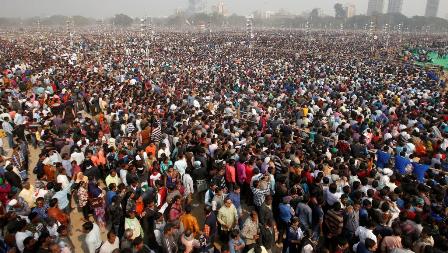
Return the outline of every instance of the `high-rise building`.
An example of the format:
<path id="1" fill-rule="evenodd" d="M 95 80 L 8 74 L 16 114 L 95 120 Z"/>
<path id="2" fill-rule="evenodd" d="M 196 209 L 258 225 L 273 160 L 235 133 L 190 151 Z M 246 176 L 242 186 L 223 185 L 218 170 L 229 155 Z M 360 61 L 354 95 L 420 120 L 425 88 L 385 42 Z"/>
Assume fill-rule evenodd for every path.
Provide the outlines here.
<path id="1" fill-rule="evenodd" d="M 345 5 L 345 9 L 347 14 L 347 18 L 348 18 L 352 17 L 356 15 L 356 6 L 354 4 L 350 4 L 346 6 Z"/>
<path id="2" fill-rule="evenodd" d="M 383 13 L 384 5 L 384 0 L 369 0 L 368 4 L 367 15 L 369 16 L 377 14 L 381 14 Z"/>
<path id="3" fill-rule="evenodd" d="M 425 14 L 426 17 L 437 17 L 439 6 L 440 0 L 427 0 L 427 2 Z"/>
<path id="4" fill-rule="evenodd" d="M 403 0 L 389 0 L 388 9 L 387 13 L 400 13 L 402 12 Z"/>

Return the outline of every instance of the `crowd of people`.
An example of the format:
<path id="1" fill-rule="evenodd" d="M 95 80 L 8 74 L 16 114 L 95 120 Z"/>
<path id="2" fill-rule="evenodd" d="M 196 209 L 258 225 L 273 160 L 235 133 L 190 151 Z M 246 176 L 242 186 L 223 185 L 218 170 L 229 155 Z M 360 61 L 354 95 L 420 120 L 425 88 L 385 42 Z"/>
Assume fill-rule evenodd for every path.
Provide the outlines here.
<path id="1" fill-rule="evenodd" d="M 429 75 L 426 69 L 400 60 L 402 45 L 416 43 L 411 35 L 385 41 L 368 39 L 364 33 L 350 32 L 259 31 L 248 47 L 245 33 L 229 32 L 203 33 L 161 32 L 152 42 L 138 32 L 106 31 L 100 34 L 82 31 L 72 36 L 54 32 L 24 33 L 7 32 L 0 39 L 0 65 L 1 133 L 0 206 L 1 252 L 22 252 L 157 253 L 226 252 L 237 253 L 284 252 L 427 253 L 448 251 L 447 194 L 448 101 L 443 71 Z M 81 222 L 84 235 L 81 248 L 72 236 L 74 227 Z M 82 220 L 72 220 L 74 211 L 82 214 Z"/>

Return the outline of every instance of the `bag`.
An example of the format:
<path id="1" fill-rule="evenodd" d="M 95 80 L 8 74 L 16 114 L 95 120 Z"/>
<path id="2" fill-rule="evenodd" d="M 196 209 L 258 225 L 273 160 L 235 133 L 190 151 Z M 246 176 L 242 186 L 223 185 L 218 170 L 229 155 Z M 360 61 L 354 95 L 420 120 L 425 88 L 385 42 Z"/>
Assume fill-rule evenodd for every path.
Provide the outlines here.
<path id="1" fill-rule="evenodd" d="M 101 242 L 100 246 L 95 250 L 95 253 L 99 253 L 101 249 L 102 245 L 103 247 L 104 242 Z"/>

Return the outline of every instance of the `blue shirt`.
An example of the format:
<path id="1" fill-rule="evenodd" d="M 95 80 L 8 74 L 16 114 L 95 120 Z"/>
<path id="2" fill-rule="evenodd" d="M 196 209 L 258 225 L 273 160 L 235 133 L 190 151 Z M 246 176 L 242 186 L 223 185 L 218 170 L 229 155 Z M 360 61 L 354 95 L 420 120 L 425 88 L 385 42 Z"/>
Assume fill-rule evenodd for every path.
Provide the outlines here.
<path id="1" fill-rule="evenodd" d="M 230 253 L 239 253 L 243 252 L 244 246 L 241 250 L 237 251 L 235 249 L 235 245 L 240 246 L 240 245 L 244 245 L 244 241 L 240 238 L 238 240 L 232 239 L 230 239 L 228 244 L 230 251 Z"/>
<path id="2" fill-rule="evenodd" d="M 391 157 L 391 155 L 383 151 L 378 151 L 377 154 L 377 167 L 381 168 L 385 168 L 389 162 L 389 160 Z"/>
<path id="3" fill-rule="evenodd" d="M 114 191 L 108 191 L 106 194 L 106 204 L 108 205 L 112 203 L 112 201 L 113 197 L 117 195 L 118 194 Z"/>
<path id="4" fill-rule="evenodd" d="M 284 222 L 290 222 L 290 221 L 292 217 L 290 205 L 288 204 L 281 203 L 279 206 L 279 218 Z"/>
<path id="5" fill-rule="evenodd" d="M 414 170 L 415 171 L 413 171 L 416 176 L 418 181 L 420 182 L 424 182 L 424 177 L 425 173 L 429 168 L 429 166 L 427 165 L 416 163 L 412 163 Z"/>
<path id="6" fill-rule="evenodd" d="M 398 155 L 396 156 L 395 157 L 395 169 L 401 174 L 405 174 L 406 172 L 406 167 L 411 163 L 410 160 L 404 157 Z"/>
<path id="7" fill-rule="evenodd" d="M 234 192 L 230 192 L 227 197 L 231 199 L 233 204 L 237 210 L 240 209 L 241 205 L 240 198 L 240 194 L 238 194 Z"/>
<path id="8" fill-rule="evenodd" d="M 67 196 L 68 195 L 72 185 L 73 185 L 74 181 L 72 180 L 67 187 L 55 193 L 53 197 L 54 198 L 58 199 L 58 203 L 59 209 L 63 210 L 64 209 L 68 206 L 69 202 L 69 200 Z"/>
<path id="9" fill-rule="evenodd" d="M 38 214 L 41 219 L 46 219 L 48 216 L 47 212 L 48 208 L 48 207 L 49 206 L 45 205 L 44 206 L 40 208 L 41 207 L 36 207 L 31 211 Z"/>

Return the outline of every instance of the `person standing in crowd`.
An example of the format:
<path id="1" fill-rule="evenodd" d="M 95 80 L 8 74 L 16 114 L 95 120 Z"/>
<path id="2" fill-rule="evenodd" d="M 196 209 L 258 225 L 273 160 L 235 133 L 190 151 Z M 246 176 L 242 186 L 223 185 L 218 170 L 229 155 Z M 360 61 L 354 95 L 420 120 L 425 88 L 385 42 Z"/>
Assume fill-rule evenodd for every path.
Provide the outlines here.
<path id="1" fill-rule="evenodd" d="M 119 239 L 115 233 L 114 230 L 112 230 L 107 233 L 107 240 L 102 244 L 100 248 L 99 253 L 112 253 L 115 249 L 119 249 L 120 244 Z"/>
<path id="2" fill-rule="evenodd" d="M 87 246 L 88 253 L 95 253 L 101 247 L 102 243 L 99 226 L 91 221 L 87 222 L 82 225 L 83 231 L 85 234 L 86 232 L 85 242 Z"/>
<path id="3" fill-rule="evenodd" d="M 217 220 L 220 225 L 220 231 L 219 229 L 221 241 L 225 241 L 228 240 L 229 234 L 229 233 L 238 223 L 238 216 L 237 211 L 231 200 L 227 197 L 224 202 L 224 205 L 219 209 L 217 217 Z"/>

